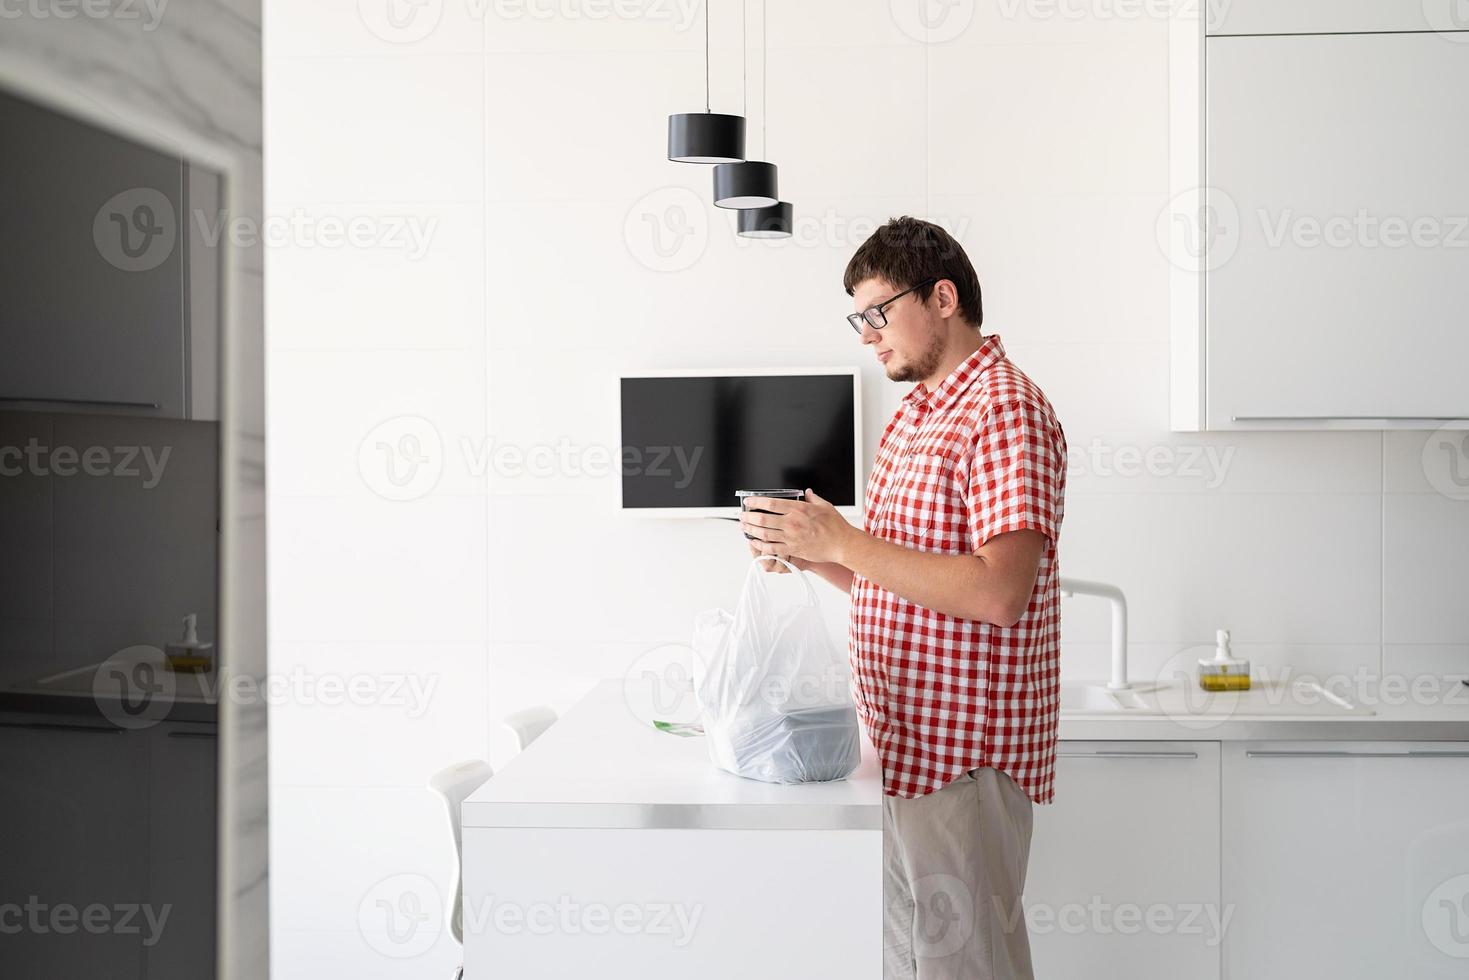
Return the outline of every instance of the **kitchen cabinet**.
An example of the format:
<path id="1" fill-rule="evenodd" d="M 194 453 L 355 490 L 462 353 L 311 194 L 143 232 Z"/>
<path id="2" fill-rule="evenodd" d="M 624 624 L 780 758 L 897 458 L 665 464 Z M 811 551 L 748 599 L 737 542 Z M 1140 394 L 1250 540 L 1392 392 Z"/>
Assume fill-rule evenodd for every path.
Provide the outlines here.
<path id="1" fill-rule="evenodd" d="M 112 980 L 198 980 L 212 975 L 214 965 L 217 737 L 213 725 L 169 722 L 131 731 L 91 717 L 15 713 L 0 716 L 0 812 L 5 813 L 5 834 L 0 843 L 0 904 L 19 909 L 0 919 L 6 976 L 105 976 Z"/>
<path id="2" fill-rule="evenodd" d="M 1234 980 L 1296 980 L 1304 976 L 1332 977 L 1336 980 L 1380 980 L 1384 977 L 1463 978 L 1469 971 L 1469 743 L 1431 742 L 1226 742 L 1223 757 L 1223 901 L 1234 910 L 1225 945 L 1225 977 Z"/>
<path id="3" fill-rule="evenodd" d="M 188 165 L 184 160 L 30 102 L 0 92 L 0 143 L 25 149 L 0 158 L 0 214 L 8 240 L 15 242 L 0 270 L 0 408 L 31 408 L 217 420 L 221 242 L 224 189 L 220 175 Z"/>
<path id="4" fill-rule="evenodd" d="M 1025 896 L 1036 976 L 1126 977 L 1132 980 L 1202 980 L 1220 975 L 1219 912 L 1219 744 L 1214 742 L 1062 742 L 1058 750 L 1055 804 L 1034 807 L 1034 826 Z"/>
<path id="5" fill-rule="evenodd" d="M 1198 20 L 1175 24 L 1171 63 L 1173 204 L 1159 230 L 1173 261 L 1173 428 L 1180 429 L 1469 427 L 1469 392 L 1459 367 L 1469 360 L 1469 274 L 1469 184 L 1462 177 L 1469 151 L 1469 34 L 1434 33 L 1418 4 L 1296 3 L 1242 3 L 1204 37 Z"/>
<path id="6" fill-rule="evenodd" d="M 104 723 L 0 722 L 0 813 L 4 813 L 4 840 L 0 847 L 0 902 L 9 907 L 2 942 L 7 976 L 93 977 L 104 964 L 108 980 L 142 980 L 146 918 L 139 910 L 148 900 L 147 788 L 137 773 L 147 771 L 146 738 Z M 87 929 L 82 917 L 90 908 L 98 919 Z"/>

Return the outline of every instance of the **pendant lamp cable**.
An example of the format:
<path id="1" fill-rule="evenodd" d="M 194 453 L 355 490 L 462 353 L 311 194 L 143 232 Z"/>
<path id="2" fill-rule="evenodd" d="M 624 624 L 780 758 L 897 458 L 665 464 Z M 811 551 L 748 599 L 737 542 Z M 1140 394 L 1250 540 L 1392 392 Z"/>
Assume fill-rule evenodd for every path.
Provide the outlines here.
<path id="1" fill-rule="evenodd" d="M 761 89 L 762 113 L 761 150 L 764 159 L 769 160 L 767 130 L 768 120 L 767 99 L 768 73 L 767 69 L 768 51 L 766 20 L 766 0 L 761 0 L 761 29 L 762 33 L 761 46 L 762 68 Z"/>
<path id="2" fill-rule="evenodd" d="M 747 0 L 741 0 L 741 15 L 742 43 L 741 47 L 742 63 L 742 114 L 748 117 L 748 44 L 746 20 Z"/>
<path id="3" fill-rule="evenodd" d="M 710 1 L 706 0 L 703 6 L 705 12 L 704 35 L 706 87 L 706 114 L 711 112 L 710 85 L 710 54 L 709 29 Z"/>

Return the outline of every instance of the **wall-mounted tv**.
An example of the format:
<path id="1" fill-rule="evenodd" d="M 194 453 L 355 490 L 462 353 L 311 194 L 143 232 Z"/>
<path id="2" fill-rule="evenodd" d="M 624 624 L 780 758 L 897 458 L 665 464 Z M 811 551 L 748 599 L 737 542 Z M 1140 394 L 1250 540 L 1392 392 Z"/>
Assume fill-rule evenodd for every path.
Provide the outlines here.
<path id="1" fill-rule="evenodd" d="M 803 368 L 783 370 L 699 370 L 651 372 L 620 378 L 621 505 L 624 510 L 657 516 L 730 517 L 738 511 L 737 489 L 810 488 L 851 516 L 861 500 L 860 397 L 859 375 L 855 368 Z"/>

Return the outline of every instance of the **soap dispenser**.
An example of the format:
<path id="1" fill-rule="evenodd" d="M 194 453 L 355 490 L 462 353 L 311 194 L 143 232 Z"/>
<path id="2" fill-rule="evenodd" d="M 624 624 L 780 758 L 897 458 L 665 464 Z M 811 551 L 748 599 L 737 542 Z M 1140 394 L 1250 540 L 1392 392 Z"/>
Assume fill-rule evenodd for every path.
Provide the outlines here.
<path id="1" fill-rule="evenodd" d="M 1216 634 L 1216 651 L 1213 658 L 1200 658 L 1199 663 L 1199 684 L 1204 690 L 1214 692 L 1247 690 L 1251 687 L 1249 660 L 1233 657 L 1230 646 L 1230 631 L 1221 628 Z"/>
<path id="2" fill-rule="evenodd" d="M 197 615 L 192 613 L 183 618 L 183 635 L 180 640 L 166 644 L 165 651 L 168 668 L 177 672 L 199 673 L 210 670 L 213 662 L 213 643 L 200 643 L 197 633 Z"/>

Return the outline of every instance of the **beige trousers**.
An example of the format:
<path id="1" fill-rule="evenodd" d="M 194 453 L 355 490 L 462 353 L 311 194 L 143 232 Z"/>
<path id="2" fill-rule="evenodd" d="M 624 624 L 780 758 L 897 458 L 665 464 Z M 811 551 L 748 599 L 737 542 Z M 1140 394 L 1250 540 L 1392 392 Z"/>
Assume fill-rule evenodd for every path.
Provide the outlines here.
<path id="1" fill-rule="evenodd" d="M 1027 929 L 1021 904 L 1032 831 L 1032 802 L 1008 775 L 987 767 L 968 771 L 940 790 L 912 800 L 884 795 L 885 920 L 884 980 L 1033 980 Z"/>

